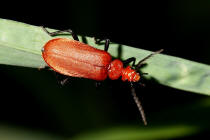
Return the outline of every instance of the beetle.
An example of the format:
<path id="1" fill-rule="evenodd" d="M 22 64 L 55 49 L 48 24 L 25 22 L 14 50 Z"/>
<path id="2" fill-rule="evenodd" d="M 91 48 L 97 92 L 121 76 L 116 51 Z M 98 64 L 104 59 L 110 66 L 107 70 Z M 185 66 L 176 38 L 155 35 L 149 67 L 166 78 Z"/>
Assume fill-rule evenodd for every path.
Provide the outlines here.
<path id="1" fill-rule="evenodd" d="M 136 58 L 132 57 L 126 60 L 122 61 L 118 59 L 112 60 L 111 55 L 107 52 L 109 47 L 110 40 L 105 38 L 105 43 L 104 50 L 97 49 L 87 44 L 80 42 L 77 36 L 71 29 L 52 32 L 50 32 L 44 27 L 42 27 L 45 32 L 51 36 L 55 36 L 67 32 L 72 35 L 73 39 L 63 38 L 55 38 L 47 42 L 42 49 L 42 56 L 44 60 L 48 65 L 52 69 L 58 73 L 66 76 L 73 77 L 78 77 L 90 79 L 98 81 L 103 81 L 108 77 L 112 80 L 120 79 L 118 78 L 122 77 L 122 81 L 128 81 L 131 86 L 131 92 L 133 96 L 135 103 L 136 103 L 142 117 L 145 126 L 147 123 L 144 111 L 138 98 L 133 87 L 133 83 L 138 82 L 141 77 L 137 71 L 147 59 L 156 54 L 160 53 L 164 50 L 162 49 L 151 54 L 139 61 L 137 65 L 135 65 Z M 99 43 L 103 40 L 99 39 L 99 40 L 95 39 L 95 43 Z M 124 66 L 132 62 L 133 62 L 132 66 L 128 66 L 124 67 Z M 64 83 L 66 80 L 64 78 Z"/>

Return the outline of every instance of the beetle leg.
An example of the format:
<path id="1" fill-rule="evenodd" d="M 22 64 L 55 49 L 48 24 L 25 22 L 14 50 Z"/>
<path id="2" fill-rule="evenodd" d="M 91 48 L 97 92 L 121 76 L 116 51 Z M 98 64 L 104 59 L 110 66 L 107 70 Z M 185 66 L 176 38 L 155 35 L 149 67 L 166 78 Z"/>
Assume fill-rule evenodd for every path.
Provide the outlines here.
<path id="1" fill-rule="evenodd" d="M 69 79 L 70 81 L 70 77 L 62 75 L 56 72 L 55 73 L 56 79 L 59 81 L 57 82 L 63 86 L 68 82 Z M 42 70 L 45 69 L 50 70 L 50 67 L 46 65 L 47 66 L 41 67 L 39 67 L 38 70 Z"/>
<path id="2" fill-rule="evenodd" d="M 95 44 L 101 44 L 101 41 L 107 40 L 105 39 L 98 39 L 94 37 L 93 38 L 95 42 Z"/>
<path id="3" fill-rule="evenodd" d="M 153 56 L 162 52 L 164 50 L 162 49 L 160 50 L 159 50 L 155 52 L 152 53 L 141 60 L 139 61 L 135 68 L 137 70 L 143 65 L 144 65 L 146 60 Z"/>
<path id="4" fill-rule="evenodd" d="M 51 68 L 47 65 L 43 65 L 39 67 L 38 66 L 38 70 L 42 70 L 46 69 L 49 70 Z"/>
<path id="5" fill-rule="evenodd" d="M 106 51 L 107 53 L 109 46 L 110 40 L 108 39 L 106 39 L 105 42 L 104 51 Z"/>
<path id="6" fill-rule="evenodd" d="M 109 47 L 110 41 L 109 39 L 97 39 L 94 37 L 95 44 L 100 44 L 101 42 L 101 41 L 105 40 L 104 52 L 105 50 L 107 52 Z"/>
<path id="7" fill-rule="evenodd" d="M 134 57 L 132 57 L 127 59 L 123 61 L 122 61 L 124 65 L 128 65 L 129 63 L 133 62 L 132 65 L 133 66 L 135 66 L 136 58 Z"/>
<path id="8" fill-rule="evenodd" d="M 101 82 L 100 81 L 96 81 L 95 84 L 96 88 L 99 88 L 101 86 Z"/>
<path id="9" fill-rule="evenodd" d="M 57 31 L 53 32 L 49 32 L 45 27 L 41 26 L 44 31 L 49 35 L 53 37 L 54 36 L 59 35 L 59 34 L 67 32 L 72 35 L 73 39 L 79 41 L 79 39 L 77 35 L 70 29 Z"/>
<path id="10" fill-rule="evenodd" d="M 142 75 L 148 75 L 148 73 L 142 73 Z"/>
<path id="11" fill-rule="evenodd" d="M 71 78 L 71 77 L 64 75 L 58 73 L 54 71 L 55 76 L 58 82 L 58 85 L 59 83 L 62 87 L 63 86 L 68 83 Z"/>
<path id="12" fill-rule="evenodd" d="M 70 79 L 70 77 L 68 77 L 60 81 L 60 83 L 63 87 Z"/>

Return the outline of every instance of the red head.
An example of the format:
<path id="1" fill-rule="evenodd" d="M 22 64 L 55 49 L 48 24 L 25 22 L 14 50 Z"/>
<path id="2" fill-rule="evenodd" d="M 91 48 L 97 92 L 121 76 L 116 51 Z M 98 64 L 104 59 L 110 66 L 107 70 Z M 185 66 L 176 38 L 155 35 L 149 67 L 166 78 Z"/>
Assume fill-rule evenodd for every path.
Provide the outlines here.
<path id="1" fill-rule="evenodd" d="M 121 62 L 119 59 L 116 59 L 114 60 L 109 64 L 108 71 L 108 75 L 111 80 L 115 80 L 119 78 L 121 76 L 122 76 L 122 80 L 124 81 L 128 80 L 126 81 L 133 82 L 138 82 L 140 80 L 140 76 L 139 73 L 138 73 L 133 69 L 129 66 L 128 65 L 125 69 L 123 66 L 122 60 Z"/>

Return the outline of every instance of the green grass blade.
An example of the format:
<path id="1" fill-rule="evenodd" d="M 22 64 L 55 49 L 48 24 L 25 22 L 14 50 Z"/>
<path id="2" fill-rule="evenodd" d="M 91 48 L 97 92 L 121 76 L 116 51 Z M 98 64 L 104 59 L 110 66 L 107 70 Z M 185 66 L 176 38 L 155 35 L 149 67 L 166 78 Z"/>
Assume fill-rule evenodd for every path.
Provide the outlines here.
<path id="1" fill-rule="evenodd" d="M 0 139 L 3 140 L 63 140 L 65 139 L 61 137 L 53 134 L 48 133 L 44 131 L 40 131 L 28 129 L 21 127 L 19 127 L 11 125 L 1 124 L 0 127 Z"/>
<path id="2" fill-rule="evenodd" d="M 198 129 L 191 126 L 178 125 L 176 126 L 172 126 L 158 127 L 142 128 L 131 126 L 132 127 L 127 126 L 123 126 L 116 128 L 108 128 L 110 129 L 94 132 L 89 132 L 86 134 L 82 134 L 72 139 L 75 140 L 148 140 L 167 139 L 177 138 L 191 135 L 199 130 L 196 130 Z"/>
<path id="3" fill-rule="evenodd" d="M 36 68 L 44 66 L 45 64 L 41 56 L 41 48 L 51 37 L 44 32 L 40 27 L 26 24 L 10 20 L 0 19 L 0 64 L 14 65 L 17 66 L 31 67 Z M 203 94 L 210 95 L 210 66 L 180 58 L 162 54 L 158 54 L 152 58 L 147 61 L 149 65 L 141 70 L 144 72 L 150 73 L 149 74 L 148 78 L 152 77 L 162 84 L 168 86 L 179 89 L 193 92 Z M 122 59 L 126 59 L 130 57 L 136 57 L 138 61 L 146 56 L 152 52 L 127 46 L 113 43 L 110 46 L 109 51 L 112 56 L 116 57 L 120 56 Z M 93 38 L 87 37 L 85 41 L 91 45 L 103 49 L 103 45 L 95 45 Z M 71 36 L 63 36 L 67 37 L 71 38 Z M 121 54 L 119 54 L 119 50 L 121 50 Z M 164 51 L 167 52 L 167 50 Z"/>

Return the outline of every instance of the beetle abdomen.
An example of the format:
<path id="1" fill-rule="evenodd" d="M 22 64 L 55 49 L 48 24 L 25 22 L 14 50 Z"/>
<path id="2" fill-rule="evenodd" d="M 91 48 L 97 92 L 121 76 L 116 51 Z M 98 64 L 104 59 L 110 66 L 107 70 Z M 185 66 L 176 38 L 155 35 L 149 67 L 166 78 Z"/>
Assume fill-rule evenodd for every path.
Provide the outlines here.
<path id="1" fill-rule="evenodd" d="M 42 55 L 45 61 L 51 68 L 57 72 L 68 76 L 79 77 L 87 78 L 97 80 L 102 80 L 106 79 L 107 75 L 107 68 L 110 62 L 111 62 L 111 58 L 110 54 L 102 50 L 97 49 L 90 46 L 81 42 L 65 38 L 57 38 L 51 40 L 47 42 L 43 48 L 43 50 Z"/>

